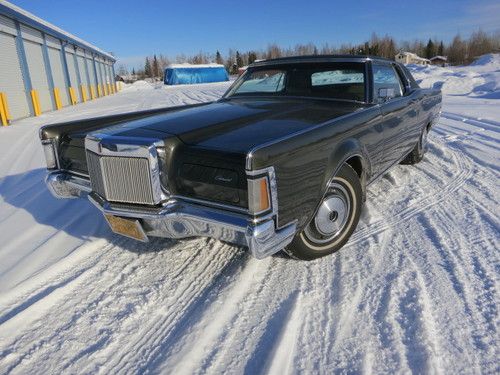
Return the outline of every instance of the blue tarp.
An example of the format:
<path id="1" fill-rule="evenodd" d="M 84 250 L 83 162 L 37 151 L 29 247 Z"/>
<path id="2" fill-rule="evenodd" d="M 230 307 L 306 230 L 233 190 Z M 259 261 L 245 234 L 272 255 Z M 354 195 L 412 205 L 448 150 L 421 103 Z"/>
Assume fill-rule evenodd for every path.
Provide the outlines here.
<path id="1" fill-rule="evenodd" d="M 205 67 L 199 67 L 191 66 L 189 67 L 167 67 L 165 70 L 164 83 L 168 85 L 191 84 L 204 83 L 217 82 L 230 81 L 227 72 L 223 66 Z"/>

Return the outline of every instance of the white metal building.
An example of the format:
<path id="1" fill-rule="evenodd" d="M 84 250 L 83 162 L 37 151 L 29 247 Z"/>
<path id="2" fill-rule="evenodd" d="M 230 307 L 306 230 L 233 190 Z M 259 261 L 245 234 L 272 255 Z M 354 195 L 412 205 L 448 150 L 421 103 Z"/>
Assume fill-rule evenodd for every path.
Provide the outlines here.
<path id="1" fill-rule="evenodd" d="M 9 121 L 31 116 L 36 116 L 44 112 L 90 100 L 116 92 L 114 66 L 115 58 L 102 50 L 10 3 L 0 0 L 0 124 L 6 125 Z"/>

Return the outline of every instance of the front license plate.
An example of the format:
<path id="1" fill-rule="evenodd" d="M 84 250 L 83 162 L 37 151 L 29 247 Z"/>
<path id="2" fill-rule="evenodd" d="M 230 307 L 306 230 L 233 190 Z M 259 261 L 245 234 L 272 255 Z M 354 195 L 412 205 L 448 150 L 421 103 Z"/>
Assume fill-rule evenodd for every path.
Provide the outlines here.
<path id="1" fill-rule="evenodd" d="M 107 214 L 104 214 L 105 217 L 113 232 L 122 235 L 144 242 L 148 242 L 148 238 L 145 233 L 140 223 L 137 219 L 131 219 L 119 217 Z"/>

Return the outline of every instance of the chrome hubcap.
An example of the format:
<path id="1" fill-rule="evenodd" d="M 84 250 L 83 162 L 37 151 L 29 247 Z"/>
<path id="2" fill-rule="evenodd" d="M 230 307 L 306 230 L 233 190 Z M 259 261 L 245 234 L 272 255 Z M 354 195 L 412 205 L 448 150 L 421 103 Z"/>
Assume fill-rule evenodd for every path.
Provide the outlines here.
<path id="1" fill-rule="evenodd" d="M 350 211 L 350 205 L 347 192 L 340 184 L 334 182 L 330 186 L 329 194 L 325 197 L 318 210 L 315 217 L 306 228 L 305 231 L 306 236 L 312 241 L 318 243 L 324 243 L 332 240 L 341 233 L 347 223 Z"/>

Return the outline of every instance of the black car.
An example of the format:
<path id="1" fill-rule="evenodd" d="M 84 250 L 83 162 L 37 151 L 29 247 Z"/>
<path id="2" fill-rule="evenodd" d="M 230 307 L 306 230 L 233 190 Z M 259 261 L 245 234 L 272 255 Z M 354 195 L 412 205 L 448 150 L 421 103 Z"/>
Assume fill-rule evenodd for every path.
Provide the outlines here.
<path id="1" fill-rule="evenodd" d="M 79 197 L 85 195 L 103 212 L 113 231 L 143 241 L 150 236 L 177 238 L 207 236 L 247 247 L 255 257 L 262 258 L 282 250 L 297 258 L 312 259 L 332 253 L 344 245 L 357 225 L 367 186 L 392 166 L 401 162 L 411 164 L 419 162 L 425 151 L 427 134 L 440 115 L 441 95 L 439 90 L 421 89 L 403 65 L 381 58 L 365 56 L 304 56 L 261 61 L 253 64 L 233 84 L 222 98 L 215 102 L 137 112 L 71 122 L 43 127 L 40 134 L 50 172 L 47 177 L 47 184 L 56 197 Z"/>

